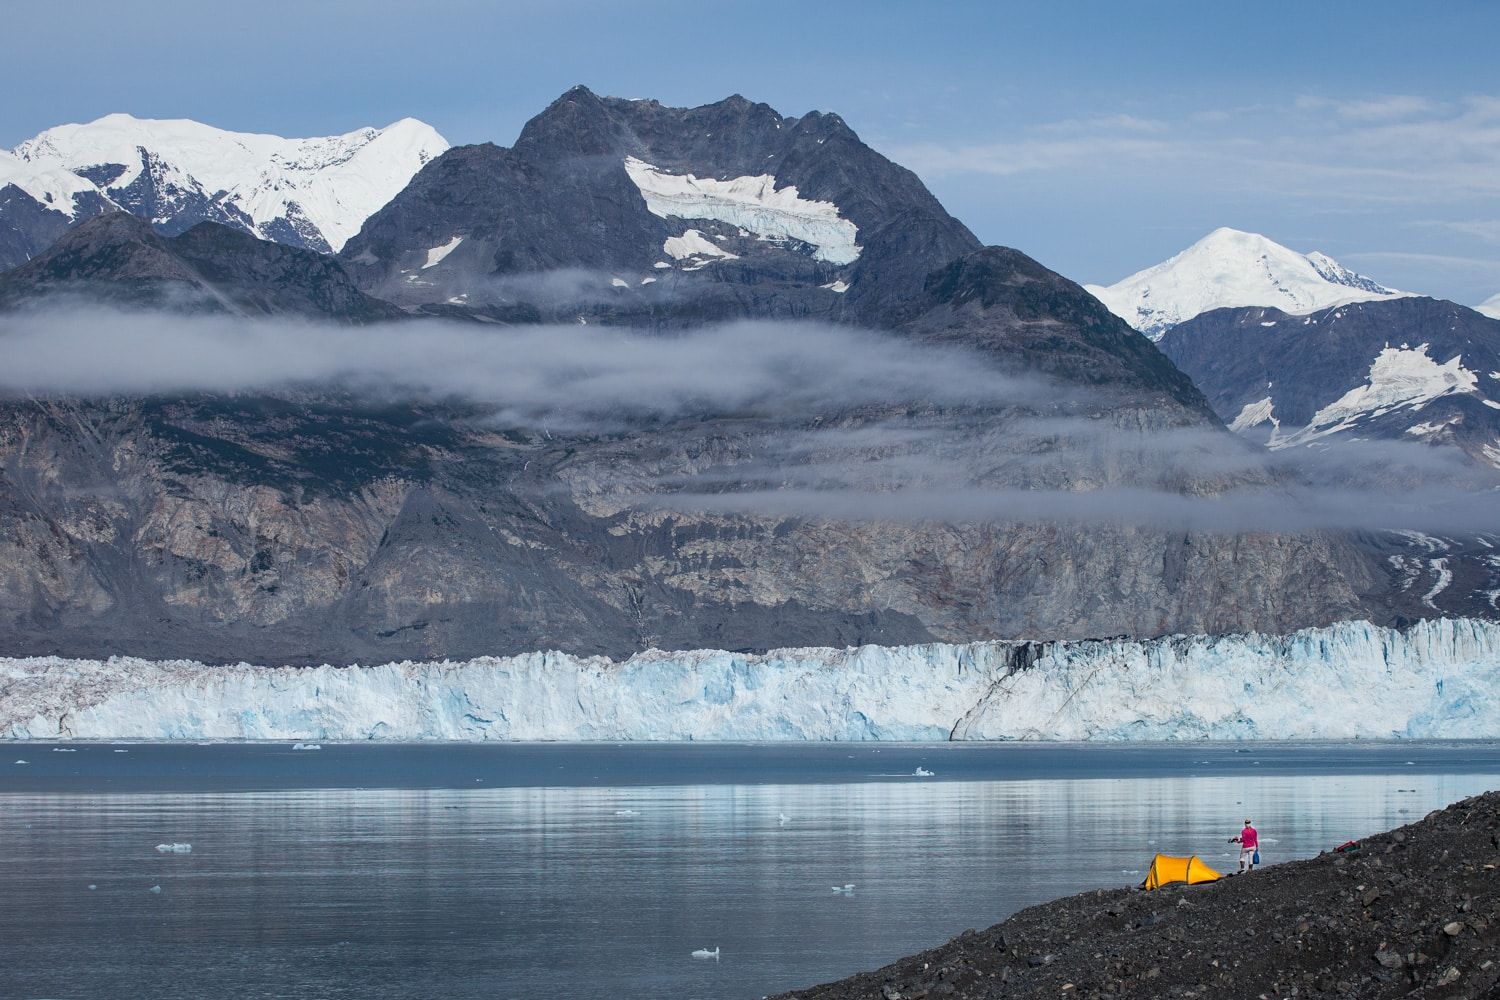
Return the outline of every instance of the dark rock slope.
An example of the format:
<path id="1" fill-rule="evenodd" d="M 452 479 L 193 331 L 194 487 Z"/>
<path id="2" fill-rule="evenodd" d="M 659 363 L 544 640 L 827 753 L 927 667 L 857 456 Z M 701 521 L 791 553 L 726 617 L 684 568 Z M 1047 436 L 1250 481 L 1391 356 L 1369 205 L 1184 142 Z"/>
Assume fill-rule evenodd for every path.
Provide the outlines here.
<path id="1" fill-rule="evenodd" d="M 1028 909 L 985 931 L 970 931 L 938 948 L 845 980 L 784 996 L 804 1000 L 1000 1000 L 1004 998 L 1118 998 L 1211 997 L 1226 1000 L 1264 1000 L 1269 997 L 1321 997 L 1362 1000 L 1403 997 L 1490 1000 L 1500 996 L 1500 793 L 1493 792 L 1455 804 L 1405 828 L 1367 838 L 1356 855 L 1329 853 L 1209 884 L 1154 891 L 1113 890 L 1082 894 Z"/>
<path id="2" fill-rule="evenodd" d="M 0 309 L 55 304 L 61 299 L 86 304 L 243 315 L 285 315 L 314 317 L 335 322 L 367 322 L 399 316 L 401 311 L 358 290 L 334 258 L 271 242 L 206 221 L 175 237 L 160 235 L 146 220 L 118 211 L 100 215 L 64 233 L 51 247 L 24 265 L 0 275 Z"/>
<path id="3" fill-rule="evenodd" d="M 1219 415 L 1249 435 L 1279 447 L 1334 444 L 1351 438 L 1396 440 L 1456 446 L 1482 466 L 1500 469 L 1500 321 L 1454 303 L 1421 296 L 1350 304 L 1299 317 L 1264 308 L 1221 309 L 1205 313 L 1171 329 L 1158 345 L 1203 390 Z"/>

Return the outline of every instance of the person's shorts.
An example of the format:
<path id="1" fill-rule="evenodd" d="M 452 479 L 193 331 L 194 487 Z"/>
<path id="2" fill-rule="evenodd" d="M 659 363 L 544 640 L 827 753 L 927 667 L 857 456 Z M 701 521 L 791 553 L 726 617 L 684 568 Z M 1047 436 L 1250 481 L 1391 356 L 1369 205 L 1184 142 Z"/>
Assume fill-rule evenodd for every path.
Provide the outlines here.
<path id="1" fill-rule="evenodd" d="M 1247 848 L 1242 847 L 1239 857 L 1239 861 L 1241 865 L 1248 866 L 1252 864 L 1254 856 L 1256 852 L 1256 848 L 1251 847 Z"/>

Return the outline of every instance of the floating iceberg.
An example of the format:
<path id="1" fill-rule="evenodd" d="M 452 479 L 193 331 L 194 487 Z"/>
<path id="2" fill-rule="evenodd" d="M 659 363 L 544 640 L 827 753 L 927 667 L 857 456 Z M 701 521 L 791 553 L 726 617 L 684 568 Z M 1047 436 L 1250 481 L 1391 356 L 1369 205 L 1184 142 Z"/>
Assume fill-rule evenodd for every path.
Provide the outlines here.
<path id="1" fill-rule="evenodd" d="M 922 766 L 918 766 L 913 772 L 913 776 L 920 777 L 929 777 L 934 776 L 935 772 L 931 771 Z"/>
<path id="2" fill-rule="evenodd" d="M 779 649 L 758 656 L 724 651 L 646 652 L 621 661 L 543 652 L 501 658 L 341 667 L 208 666 L 189 661 L 26 659 L 0 659 L 0 737 L 17 739 L 266 740 L 747 740 L 1097 740 L 1433 738 L 1500 738 L 1500 622 L 1440 618 L 1397 630 L 1354 621 L 1282 635 L 1176 636 L 1150 640 L 1006 641 L 885 647 Z"/>
<path id="3" fill-rule="evenodd" d="M 318 743 L 313 743 L 297 742 L 292 745 L 291 749 L 295 751 L 318 751 L 322 750 L 322 745 Z"/>
<path id="4" fill-rule="evenodd" d="M 188 843 L 173 842 L 175 843 L 163 843 L 156 845 L 155 850 L 159 853 L 167 853 L 186 854 L 192 852 L 192 845 Z"/>

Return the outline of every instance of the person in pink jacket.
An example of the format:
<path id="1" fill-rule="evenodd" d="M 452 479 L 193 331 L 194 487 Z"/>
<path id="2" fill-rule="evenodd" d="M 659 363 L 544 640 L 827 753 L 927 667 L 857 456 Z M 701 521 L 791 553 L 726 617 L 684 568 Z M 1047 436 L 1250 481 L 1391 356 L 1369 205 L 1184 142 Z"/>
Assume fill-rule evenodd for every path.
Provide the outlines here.
<path id="1" fill-rule="evenodd" d="M 1258 834 L 1250 819 L 1245 819 L 1244 828 L 1238 836 L 1230 839 L 1228 843 L 1239 843 L 1241 847 L 1239 857 L 1239 872 L 1243 873 L 1253 869 L 1258 859 Z"/>

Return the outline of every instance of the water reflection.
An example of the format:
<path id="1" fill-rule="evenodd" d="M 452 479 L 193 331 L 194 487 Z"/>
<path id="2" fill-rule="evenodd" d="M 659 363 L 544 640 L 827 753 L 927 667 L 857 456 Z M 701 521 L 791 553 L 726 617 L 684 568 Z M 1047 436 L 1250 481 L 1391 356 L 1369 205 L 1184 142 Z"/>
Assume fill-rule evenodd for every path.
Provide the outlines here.
<path id="1" fill-rule="evenodd" d="M 86 997 L 643 997 L 754 997 L 870 967 L 1062 893 L 1138 882 L 1152 852 L 1195 853 L 1231 869 L 1235 852 L 1225 841 L 1248 815 L 1261 830 L 1267 862 L 1308 855 L 1356 836 L 1418 818 L 1428 810 L 1497 785 L 1496 774 L 1393 774 L 740 785 L 149 794 L 13 794 L 0 797 L 0 877 L 7 898 L 0 919 L 8 995 Z M 157 854 L 155 843 L 191 842 L 192 854 Z M 722 946 L 718 962 L 690 959 L 694 948 Z"/>

